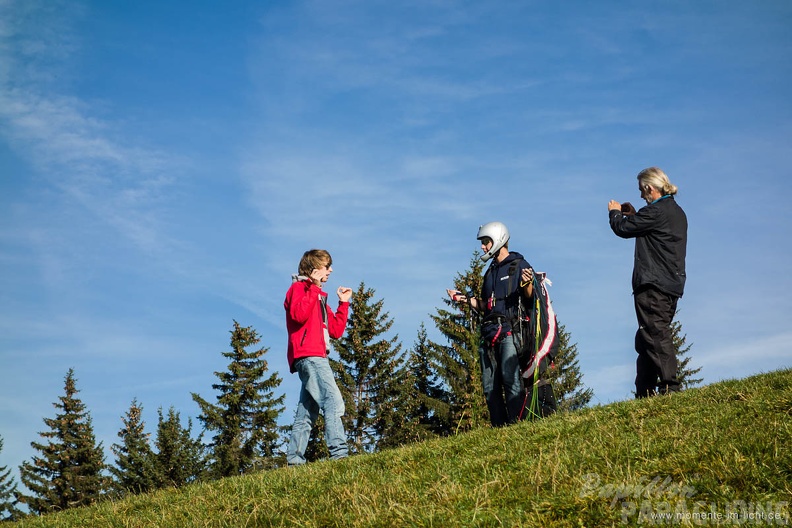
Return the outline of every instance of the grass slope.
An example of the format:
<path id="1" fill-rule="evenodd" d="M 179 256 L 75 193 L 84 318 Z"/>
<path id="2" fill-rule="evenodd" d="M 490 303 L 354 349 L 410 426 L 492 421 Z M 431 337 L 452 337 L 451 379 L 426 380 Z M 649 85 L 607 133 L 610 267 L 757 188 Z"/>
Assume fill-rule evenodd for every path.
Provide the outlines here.
<path id="1" fill-rule="evenodd" d="M 677 525 L 734 523 L 728 516 L 742 512 L 744 523 L 792 523 L 789 511 L 792 488 L 792 369 L 724 382 L 666 397 L 620 402 L 497 430 L 485 429 L 454 437 L 336 462 L 327 461 L 296 468 L 287 468 L 140 496 L 23 521 L 22 526 L 88 527 L 281 526 L 323 527 L 328 526 L 603 526 L 652 523 L 654 513 L 675 512 Z"/>

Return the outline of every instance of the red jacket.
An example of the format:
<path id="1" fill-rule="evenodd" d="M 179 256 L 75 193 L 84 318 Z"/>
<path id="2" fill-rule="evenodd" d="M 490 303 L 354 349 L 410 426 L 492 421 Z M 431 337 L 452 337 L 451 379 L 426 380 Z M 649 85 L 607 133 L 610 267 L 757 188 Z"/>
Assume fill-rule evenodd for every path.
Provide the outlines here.
<path id="1" fill-rule="evenodd" d="M 296 360 L 305 357 L 326 357 L 329 344 L 325 344 L 322 309 L 319 297 L 327 298 L 327 294 L 309 279 L 294 282 L 287 292 L 284 304 L 288 336 L 288 348 L 287 357 L 291 373 L 295 371 L 293 365 Z M 348 316 L 349 302 L 339 302 L 336 314 L 329 306 L 326 307 L 328 324 L 328 331 L 331 338 L 336 339 L 340 338 L 344 332 Z"/>

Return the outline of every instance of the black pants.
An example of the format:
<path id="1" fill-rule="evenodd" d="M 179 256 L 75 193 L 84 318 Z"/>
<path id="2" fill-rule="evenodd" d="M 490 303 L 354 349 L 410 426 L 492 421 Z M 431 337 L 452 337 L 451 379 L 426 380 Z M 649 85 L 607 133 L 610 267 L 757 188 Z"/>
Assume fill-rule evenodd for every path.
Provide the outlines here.
<path id="1" fill-rule="evenodd" d="M 635 339 L 635 347 L 638 357 L 636 362 L 637 372 L 635 383 L 636 389 L 636 397 L 640 398 L 659 393 L 675 392 L 681 390 L 677 375 L 677 362 L 676 351 L 672 339 L 671 324 L 676 311 L 678 298 L 650 287 L 634 293 L 634 303 L 639 326 Z"/>

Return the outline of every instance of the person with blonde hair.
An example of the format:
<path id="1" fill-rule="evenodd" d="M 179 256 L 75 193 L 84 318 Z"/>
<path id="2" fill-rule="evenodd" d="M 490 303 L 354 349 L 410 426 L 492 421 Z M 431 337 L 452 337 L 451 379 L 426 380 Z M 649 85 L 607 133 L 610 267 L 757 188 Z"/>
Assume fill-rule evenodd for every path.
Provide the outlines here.
<path id="1" fill-rule="evenodd" d="M 610 227 L 616 235 L 622 238 L 636 238 L 632 282 L 635 309 L 639 327 L 635 339 L 635 346 L 638 357 L 636 363 L 636 397 L 641 398 L 659 393 L 663 394 L 679 391 L 681 387 L 677 375 L 678 366 L 675 348 L 673 344 L 671 326 L 676 311 L 678 300 L 683 296 L 686 279 L 685 265 L 688 225 L 686 215 L 675 199 L 678 189 L 660 168 L 651 167 L 641 171 L 637 177 L 639 190 L 647 205 L 637 211 L 629 202 L 622 204 L 614 200 L 609 201 L 608 206 Z"/>
<path id="2" fill-rule="evenodd" d="M 672 184 L 669 180 L 667 175 L 660 169 L 656 167 L 650 167 L 640 172 L 637 177 L 640 186 L 644 189 L 648 186 L 658 190 L 663 195 L 675 195 L 678 190 L 677 186 Z"/>
<path id="3" fill-rule="evenodd" d="M 306 462 L 305 455 L 311 430 L 318 417 L 319 411 L 323 413 L 325 425 L 325 440 L 332 460 L 349 456 L 342 419 L 345 409 L 343 398 L 335 380 L 328 358 L 331 340 L 341 338 L 346 326 L 352 289 L 347 287 L 338 287 L 337 292 L 339 303 L 335 313 L 328 305 L 327 295 L 323 288 L 333 270 L 331 255 L 325 250 L 313 249 L 305 252 L 298 266 L 298 274 L 292 276 L 292 284 L 287 293 L 284 303 L 288 336 L 287 357 L 291 373 L 298 373 L 302 386 L 287 451 L 287 464 L 300 465 Z"/>

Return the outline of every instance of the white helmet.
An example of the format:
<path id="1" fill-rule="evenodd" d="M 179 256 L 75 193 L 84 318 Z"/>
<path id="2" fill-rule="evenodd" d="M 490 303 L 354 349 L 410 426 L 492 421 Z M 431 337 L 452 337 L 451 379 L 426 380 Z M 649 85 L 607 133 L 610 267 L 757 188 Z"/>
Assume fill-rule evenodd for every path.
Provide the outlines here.
<path id="1" fill-rule="evenodd" d="M 479 227 L 477 239 L 480 240 L 486 237 L 493 241 L 493 245 L 485 254 L 481 256 L 482 261 L 486 262 L 498 253 L 502 247 L 506 245 L 510 238 L 509 231 L 503 223 L 499 222 L 490 222 Z"/>

